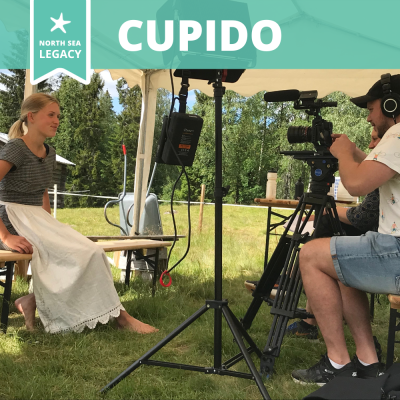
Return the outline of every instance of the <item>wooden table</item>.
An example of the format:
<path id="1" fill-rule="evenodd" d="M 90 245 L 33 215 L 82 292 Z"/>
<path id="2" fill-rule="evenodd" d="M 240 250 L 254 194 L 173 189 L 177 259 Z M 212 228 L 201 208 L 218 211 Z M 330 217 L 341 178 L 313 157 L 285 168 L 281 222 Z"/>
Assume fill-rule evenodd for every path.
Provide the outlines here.
<path id="1" fill-rule="evenodd" d="M 175 237 L 174 235 L 134 235 L 132 236 L 87 236 L 87 238 L 95 242 L 97 242 L 100 240 L 105 240 L 109 241 L 110 240 L 114 241 L 121 240 L 126 240 L 145 239 L 167 241 L 173 241 Z M 178 235 L 176 236 L 177 240 L 178 240 L 182 238 L 185 238 L 185 235 Z"/>
<path id="2" fill-rule="evenodd" d="M 132 256 L 134 254 L 137 260 L 143 259 L 153 267 L 153 279 L 152 296 L 154 296 L 157 279 L 159 272 L 159 250 L 171 246 L 171 242 L 156 240 L 136 239 L 132 240 L 128 239 L 126 240 L 114 240 L 110 241 L 96 242 L 98 246 L 102 247 L 105 252 L 127 251 L 127 257 L 125 273 L 125 284 L 129 287 L 131 270 Z M 154 260 L 152 260 L 152 256 L 142 254 L 144 249 L 155 249 Z"/>
<path id="3" fill-rule="evenodd" d="M 266 232 L 266 242 L 264 264 L 264 269 L 266 268 L 268 263 L 270 235 L 279 235 L 271 232 L 278 227 L 285 224 L 291 217 L 294 214 L 292 213 L 288 216 L 283 215 L 276 212 L 272 211 L 272 208 L 285 208 L 295 210 L 298 205 L 299 201 L 298 200 L 280 199 L 265 199 L 257 198 L 253 200 L 261 206 L 268 207 L 267 227 Z M 273 215 L 281 219 L 278 222 L 271 224 L 272 215 Z M 305 208 L 310 209 L 310 205 Z"/>
<path id="4" fill-rule="evenodd" d="M 181 239 L 187 237 L 184 235 L 177 235 L 176 237 L 173 235 L 134 235 L 130 236 L 87 236 L 87 238 L 95 242 L 102 241 L 119 241 L 144 239 L 148 240 L 161 241 L 172 241 Z M 159 269 L 167 269 L 167 256 L 166 247 L 164 247 L 165 251 L 162 250 L 159 255 L 158 264 Z M 115 267 L 119 267 L 120 259 L 120 251 L 114 251 L 114 255 L 113 259 Z M 125 283 L 126 281 L 126 274 L 125 276 Z M 130 273 L 130 268 L 128 273 Z"/>
<path id="5" fill-rule="evenodd" d="M 295 210 L 299 202 L 298 200 L 284 199 L 267 199 L 257 198 L 253 200 L 261 206 L 268 207 L 267 227 L 266 236 L 266 244 L 264 266 L 264 270 L 266 267 L 268 262 L 269 244 L 270 235 L 280 235 L 271 232 L 278 227 L 285 224 L 291 217 L 294 214 L 292 213 L 288 216 L 283 215 L 276 212 L 272 211 L 272 208 L 283 208 Z M 345 202 L 335 201 L 336 204 L 341 204 L 341 206 L 345 206 L 350 207 L 358 204 Z M 272 215 L 282 219 L 279 222 L 271 224 L 271 219 Z M 309 209 L 311 208 L 308 204 L 305 209 Z"/>

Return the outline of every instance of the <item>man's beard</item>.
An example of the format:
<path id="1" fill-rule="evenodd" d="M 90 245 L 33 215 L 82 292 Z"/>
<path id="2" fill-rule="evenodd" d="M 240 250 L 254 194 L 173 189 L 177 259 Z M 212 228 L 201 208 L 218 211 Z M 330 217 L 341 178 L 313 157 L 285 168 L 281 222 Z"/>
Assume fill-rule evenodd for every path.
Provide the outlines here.
<path id="1" fill-rule="evenodd" d="M 375 125 L 375 128 L 377 132 L 379 138 L 382 139 L 387 130 L 392 126 L 390 122 L 392 121 L 390 120 L 385 118 L 379 125 Z"/>

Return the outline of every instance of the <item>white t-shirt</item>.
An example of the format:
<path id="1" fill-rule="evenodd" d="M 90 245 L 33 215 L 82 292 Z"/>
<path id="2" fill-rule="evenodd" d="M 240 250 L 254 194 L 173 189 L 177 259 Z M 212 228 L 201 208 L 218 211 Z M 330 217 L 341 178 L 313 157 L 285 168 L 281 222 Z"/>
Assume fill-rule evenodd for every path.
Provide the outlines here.
<path id="1" fill-rule="evenodd" d="M 398 173 L 379 188 L 380 196 L 380 202 L 379 233 L 388 234 L 395 236 L 400 236 L 400 122 L 387 130 L 384 136 L 375 149 L 374 148 L 364 161 L 377 161 L 384 164 L 393 170 Z"/>

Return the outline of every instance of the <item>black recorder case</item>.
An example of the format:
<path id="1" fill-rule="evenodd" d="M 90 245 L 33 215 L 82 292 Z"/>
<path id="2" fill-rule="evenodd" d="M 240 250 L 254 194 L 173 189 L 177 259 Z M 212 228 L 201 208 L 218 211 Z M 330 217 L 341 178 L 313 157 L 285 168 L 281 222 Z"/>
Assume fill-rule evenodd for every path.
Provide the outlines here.
<path id="1" fill-rule="evenodd" d="M 162 163 L 170 165 L 177 165 L 192 166 L 199 138 L 203 123 L 203 119 L 196 115 L 173 112 L 171 117 L 167 134 L 168 118 L 167 116 L 164 117 L 161 135 L 158 142 L 156 160 L 157 163 Z M 178 160 L 173 150 L 174 149 L 180 160 Z"/>

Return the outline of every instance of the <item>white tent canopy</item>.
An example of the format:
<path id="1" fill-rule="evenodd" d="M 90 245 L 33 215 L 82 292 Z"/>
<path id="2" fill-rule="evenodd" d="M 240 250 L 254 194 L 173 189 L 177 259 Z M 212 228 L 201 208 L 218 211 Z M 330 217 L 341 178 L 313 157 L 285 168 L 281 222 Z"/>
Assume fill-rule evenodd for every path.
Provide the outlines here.
<path id="1" fill-rule="evenodd" d="M 319 97 L 323 97 L 335 91 L 341 91 L 352 97 L 365 94 L 374 82 L 378 80 L 381 74 L 385 73 L 398 74 L 400 70 L 368 70 L 364 69 L 344 70 L 298 70 L 294 69 L 290 70 L 263 69 L 261 70 L 246 70 L 237 83 L 225 83 L 227 90 L 233 90 L 239 94 L 248 97 L 265 90 L 270 91 L 289 89 L 308 90 L 318 90 Z M 123 77 L 131 88 L 138 84 L 143 90 L 144 76 L 149 77 L 148 82 L 152 89 L 164 88 L 171 91 L 170 75 L 168 70 L 132 69 L 109 69 L 113 81 Z M 197 89 L 208 95 L 213 97 L 213 88 L 206 81 L 196 80 L 189 80 L 190 90 Z M 175 91 L 179 92 L 181 79 L 174 77 Z M 104 69 L 96 69 L 95 72 L 100 72 Z"/>
<path id="2" fill-rule="evenodd" d="M 400 70 L 246 70 L 237 83 L 228 83 L 224 85 L 228 90 L 232 90 L 244 96 L 251 96 L 261 91 L 271 91 L 288 89 L 309 90 L 318 90 L 319 97 L 323 97 L 332 92 L 340 91 L 352 96 L 364 95 L 375 81 L 379 79 L 380 75 L 388 72 L 392 74 L 400 73 Z M 123 77 L 131 88 L 137 84 L 141 87 L 143 95 L 141 124 L 139 134 L 139 140 L 135 173 L 134 202 L 134 217 L 133 232 L 138 231 L 139 221 L 144 205 L 149 177 L 152 149 L 154 136 L 155 113 L 157 93 L 157 88 L 171 89 L 170 75 L 169 70 L 139 70 L 115 69 L 109 71 L 113 80 Z M 213 96 L 213 88 L 206 81 L 196 80 L 189 80 L 191 90 L 196 88 L 209 96 Z M 181 79 L 174 78 L 175 91 L 179 92 Z M 100 73 L 103 70 L 95 70 Z"/>
<path id="3" fill-rule="evenodd" d="M 288 89 L 309 90 L 317 90 L 320 98 L 332 92 L 339 91 L 343 92 L 350 96 L 357 96 L 366 94 L 369 88 L 385 73 L 398 74 L 400 70 L 367 70 L 363 69 L 345 70 L 272 70 L 264 69 L 262 70 L 246 70 L 238 82 L 232 84 L 228 83 L 223 85 L 229 90 L 233 90 L 243 96 L 251 96 L 261 91 L 271 91 Z M 154 137 L 155 116 L 157 93 L 158 88 L 171 89 L 169 70 L 141 69 L 114 69 L 109 71 L 113 80 L 123 77 L 130 87 L 140 85 L 143 94 L 140 130 L 135 172 L 134 203 L 134 221 L 132 232 L 138 232 L 140 216 L 143 210 L 149 177 L 152 149 Z M 197 89 L 208 95 L 213 97 L 213 88 L 206 81 L 196 80 L 190 80 L 190 90 Z M 174 78 L 175 91 L 178 92 L 180 88 L 180 78 Z M 26 86 L 25 97 L 30 94 Z M 96 69 L 95 72 L 100 72 L 104 69 Z"/>

